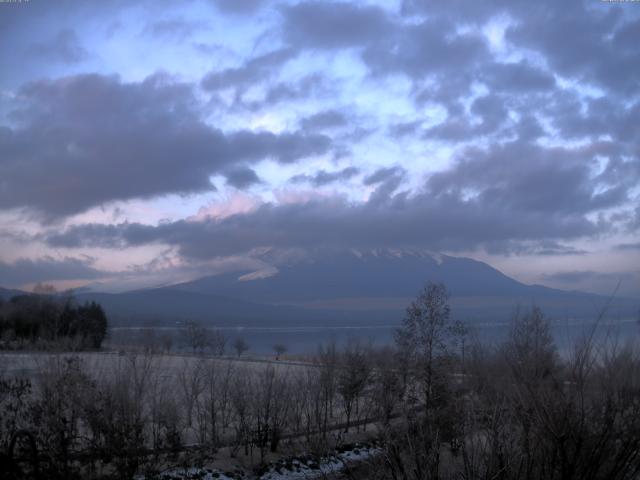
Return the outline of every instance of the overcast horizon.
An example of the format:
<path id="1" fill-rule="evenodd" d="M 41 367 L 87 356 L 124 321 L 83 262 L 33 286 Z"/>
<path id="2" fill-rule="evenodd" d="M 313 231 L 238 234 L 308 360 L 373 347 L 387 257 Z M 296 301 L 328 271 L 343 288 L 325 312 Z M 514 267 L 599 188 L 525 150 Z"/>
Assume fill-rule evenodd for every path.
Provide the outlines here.
<path id="1" fill-rule="evenodd" d="M 36 283 L 114 291 L 179 282 L 222 272 L 271 271 L 278 266 L 263 255 L 267 249 L 280 254 L 320 249 L 415 249 L 482 260 L 519 281 L 607 294 L 640 297 L 640 2 L 566 1 L 423 2 L 418 0 L 353 2 L 237 0 L 60 2 L 31 1 L 0 4 L 0 287 L 31 288 Z"/>

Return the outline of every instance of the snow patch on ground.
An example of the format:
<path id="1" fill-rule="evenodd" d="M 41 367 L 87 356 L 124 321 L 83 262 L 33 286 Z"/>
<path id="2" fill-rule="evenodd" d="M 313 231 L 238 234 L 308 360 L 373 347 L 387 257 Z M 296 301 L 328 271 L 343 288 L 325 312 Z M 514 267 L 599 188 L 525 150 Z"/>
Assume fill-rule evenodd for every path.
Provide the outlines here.
<path id="1" fill-rule="evenodd" d="M 289 480 L 321 478 L 325 475 L 341 471 L 349 464 L 359 462 L 378 454 L 381 450 L 375 446 L 357 444 L 347 449 L 341 449 L 330 455 L 317 460 L 310 456 L 283 459 L 263 467 L 259 475 L 248 474 L 238 469 L 225 472 L 216 469 L 206 468 L 170 469 L 156 476 L 147 478 L 143 475 L 136 476 L 134 480 Z"/>
<path id="2" fill-rule="evenodd" d="M 320 478 L 328 474 L 339 472 L 345 468 L 348 464 L 362 461 L 375 455 L 380 452 L 379 448 L 371 446 L 356 446 L 351 449 L 340 452 L 321 458 L 319 462 L 310 458 L 304 459 L 285 459 L 269 467 L 267 471 L 257 478 L 261 480 L 282 480 L 305 479 Z"/>
<path id="3" fill-rule="evenodd" d="M 253 479 L 253 476 L 248 476 L 240 470 L 236 470 L 232 472 L 224 472 L 220 470 L 208 468 L 177 468 L 168 470 L 154 476 L 148 478 L 143 475 L 134 476 L 134 480 L 236 480 Z"/>

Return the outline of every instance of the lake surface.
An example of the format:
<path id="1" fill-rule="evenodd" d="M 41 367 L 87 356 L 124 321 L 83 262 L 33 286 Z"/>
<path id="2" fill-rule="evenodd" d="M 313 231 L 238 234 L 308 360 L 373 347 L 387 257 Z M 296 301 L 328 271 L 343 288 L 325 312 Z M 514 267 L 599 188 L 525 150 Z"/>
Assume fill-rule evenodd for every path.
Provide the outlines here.
<path id="1" fill-rule="evenodd" d="M 249 352 L 260 355 L 273 354 L 273 345 L 284 344 L 290 354 L 306 354 L 316 352 L 319 345 L 325 345 L 333 341 L 340 347 L 352 341 L 381 346 L 393 343 L 394 333 L 399 325 L 383 325 L 381 326 L 354 326 L 332 327 L 319 326 L 299 327 L 230 327 L 217 329 L 227 338 L 227 351 L 231 354 L 233 341 L 239 337 L 243 338 L 249 346 Z M 602 322 L 598 324 L 577 320 L 552 321 L 552 334 L 561 353 L 565 353 L 571 350 L 576 341 L 593 332 L 594 339 L 598 341 L 616 342 L 620 344 L 633 343 L 640 346 L 640 324 L 633 319 Z M 118 327 L 111 330 L 109 343 L 113 345 L 142 345 L 154 341 L 159 344 L 163 336 L 171 337 L 174 349 L 185 349 L 184 332 L 178 328 L 169 327 L 152 329 L 133 327 Z M 506 323 L 476 324 L 470 328 L 470 335 L 487 344 L 498 344 L 506 339 L 510 325 Z"/>

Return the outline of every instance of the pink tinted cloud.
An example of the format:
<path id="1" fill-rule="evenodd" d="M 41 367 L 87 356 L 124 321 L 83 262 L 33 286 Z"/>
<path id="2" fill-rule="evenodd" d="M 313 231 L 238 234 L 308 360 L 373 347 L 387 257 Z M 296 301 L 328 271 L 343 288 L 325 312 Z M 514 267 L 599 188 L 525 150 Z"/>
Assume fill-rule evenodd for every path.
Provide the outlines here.
<path id="1" fill-rule="evenodd" d="M 202 221 L 208 219 L 221 219 L 238 214 L 244 214 L 252 212 L 259 208 L 264 202 L 257 196 L 248 194 L 241 192 L 234 192 L 222 200 L 200 208 L 195 215 L 188 217 L 188 221 Z"/>

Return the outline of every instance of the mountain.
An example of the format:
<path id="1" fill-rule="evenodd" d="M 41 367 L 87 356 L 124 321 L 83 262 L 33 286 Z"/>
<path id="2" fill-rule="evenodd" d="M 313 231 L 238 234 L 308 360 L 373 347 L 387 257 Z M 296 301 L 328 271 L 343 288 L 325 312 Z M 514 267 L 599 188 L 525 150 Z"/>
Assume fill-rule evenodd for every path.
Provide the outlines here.
<path id="1" fill-rule="evenodd" d="M 327 299 L 369 297 L 413 297 L 427 280 L 443 282 L 454 296 L 528 295 L 533 294 L 552 295 L 555 290 L 544 287 L 528 286 L 510 278 L 485 263 L 466 258 L 430 254 L 417 251 L 380 250 L 362 251 L 352 250 L 342 251 L 323 252 L 301 259 L 279 265 L 277 274 L 269 276 L 247 280 L 237 273 L 212 276 L 177 285 L 170 288 L 201 293 L 210 293 L 268 303 L 295 304 Z"/>
<path id="2" fill-rule="evenodd" d="M 359 317 L 358 312 L 389 318 L 391 313 L 400 319 L 403 310 L 427 281 L 444 282 L 451 294 L 454 313 L 472 319 L 507 319 L 517 305 L 528 306 L 535 303 L 554 317 L 592 318 L 609 302 L 608 314 L 616 317 L 633 315 L 638 309 L 638 301 L 617 298 L 610 302 L 606 297 L 579 292 L 569 292 L 536 285 L 526 285 L 511 278 L 485 263 L 468 258 L 435 254 L 414 250 L 363 250 L 318 251 L 292 259 L 278 259 L 277 273 L 267 272 L 263 275 L 250 272 L 216 275 L 172 286 L 168 289 L 208 295 L 212 294 L 265 304 L 294 306 L 317 311 L 327 310 L 351 312 L 353 318 Z M 272 261 L 267 255 L 266 262 Z"/>
<path id="3" fill-rule="evenodd" d="M 609 299 L 599 295 L 559 290 L 537 285 L 526 285 L 511 278 L 485 263 L 473 259 L 434 254 L 415 250 L 387 250 L 324 250 L 308 251 L 291 255 L 276 251 L 264 251 L 262 258 L 266 265 L 276 266 L 261 272 L 237 272 L 205 277 L 189 282 L 164 287 L 113 294 L 90 292 L 75 293 L 79 302 L 94 300 L 102 304 L 114 325 L 171 325 L 188 320 L 223 326 L 336 326 L 397 324 L 401 320 L 406 307 L 427 281 L 444 282 L 451 294 L 452 313 L 455 317 L 471 321 L 505 322 L 509 319 L 517 306 L 528 307 L 536 303 L 552 318 L 595 319 L 606 304 L 608 318 L 636 318 L 639 301 L 620 298 Z M 0 289 L 0 296 L 11 296 L 11 291 Z"/>
<path id="4" fill-rule="evenodd" d="M 19 290 L 0 287 L 0 299 L 4 300 L 8 300 L 14 296 L 23 295 L 26 293 L 24 292 Z"/>

